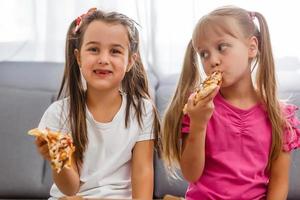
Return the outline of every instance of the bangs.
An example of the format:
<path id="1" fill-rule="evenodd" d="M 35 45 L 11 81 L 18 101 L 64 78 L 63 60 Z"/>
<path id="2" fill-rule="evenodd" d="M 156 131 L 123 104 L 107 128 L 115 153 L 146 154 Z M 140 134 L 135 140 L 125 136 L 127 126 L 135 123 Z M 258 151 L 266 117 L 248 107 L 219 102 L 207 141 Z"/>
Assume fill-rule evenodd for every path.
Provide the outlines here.
<path id="1" fill-rule="evenodd" d="M 194 30 L 192 38 L 193 42 L 193 46 L 196 47 L 199 42 L 205 40 L 206 40 L 214 34 L 216 36 L 220 36 L 220 37 L 225 34 L 229 35 L 235 38 L 239 38 L 240 35 L 237 27 L 238 27 L 236 23 L 233 18 L 222 16 L 206 16 L 200 20 L 196 26 Z"/>

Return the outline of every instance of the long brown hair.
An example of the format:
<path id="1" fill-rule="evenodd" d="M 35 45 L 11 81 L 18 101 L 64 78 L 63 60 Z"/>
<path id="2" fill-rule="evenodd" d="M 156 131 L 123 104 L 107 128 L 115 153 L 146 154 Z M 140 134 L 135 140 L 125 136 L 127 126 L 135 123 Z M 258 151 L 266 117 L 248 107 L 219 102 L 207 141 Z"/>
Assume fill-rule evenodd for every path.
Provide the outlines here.
<path id="1" fill-rule="evenodd" d="M 210 27 L 217 31 L 221 31 L 231 35 L 236 38 L 244 39 L 254 36 L 258 39 L 258 53 L 254 67 L 258 63 L 256 78 L 255 83 L 259 96 L 267 112 L 272 128 L 272 143 L 269 158 L 268 168 L 270 168 L 271 162 L 277 158 L 282 148 L 282 133 L 286 123 L 283 117 L 278 99 L 274 60 L 272 50 L 267 22 L 262 14 L 258 12 L 250 12 L 241 8 L 229 6 L 217 9 L 206 15 L 201 18 L 194 29 L 192 43 L 196 46 L 200 35 L 205 33 L 206 28 Z M 195 69 L 198 65 L 198 60 L 196 56 L 193 47 L 190 42 L 187 49 L 184 63 L 182 69 L 181 76 L 174 96 L 167 110 L 163 123 L 163 147 L 166 164 L 171 167 L 179 163 L 181 154 L 180 139 L 182 114 L 181 110 L 188 97 L 187 96 L 200 81 L 200 76 L 197 69 Z M 236 28 L 229 23 L 230 20 L 235 20 L 238 26 Z M 258 28 L 254 22 L 255 17 L 259 24 Z"/>
<path id="2" fill-rule="evenodd" d="M 122 14 L 115 12 L 110 12 L 106 13 L 95 9 L 82 16 L 80 27 L 75 28 L 78 23 L 75 19 L 69 27 L 66 40 L 65 63 L 65 67 L 64 74 L 58 96 L 58 100 L 62 97 L 69 97 L 69 123 L 75 147 L 76 147 L 75 158 L 77 164 L 81 165 L 83 161 L 83 155 L 87 147 L 88 139 L 87 135 L 86 112 L 86 94 L 81 76 L 80 69 L 75 57 L 74 50 L 76 49 L 80 50 L 85 32 L 89 24 L 95 20 L 99 20 L 108 23 L 120 24 L 124 26 L 128 32 L 129 46 L 129 57 L 136 53 L 137 57 L 133 66 L 130 71 L 126 72 L 124 79 L 122 81 L 122 91 L 128 94 L 127 99 L 125 119 L 125 127 L 128 127 L 131 105 L 134 108 L 139 126 L 143 124 L 142 116 L 145 111 L 145 108 L 142 99 L 150 99 L 147 76 L 142 62 L 140 57 L 139 48 L 139 32 L 135 25 L 135 21 Z M 155 146 L 159 151 L 160 125 L 158 115 L 156 109 L 153 104 L 153 110 L 154 114 L 152 131 L 155 135 Z"/>

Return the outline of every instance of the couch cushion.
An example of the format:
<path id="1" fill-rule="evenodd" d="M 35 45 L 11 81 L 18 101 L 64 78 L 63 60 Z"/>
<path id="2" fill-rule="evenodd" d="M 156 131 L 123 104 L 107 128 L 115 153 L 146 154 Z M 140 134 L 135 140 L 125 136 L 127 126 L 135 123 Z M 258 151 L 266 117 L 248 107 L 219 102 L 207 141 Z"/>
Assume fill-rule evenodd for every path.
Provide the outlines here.
<path id="1" fill-rule="evenodd" d="M 49 190 L 52 182 L 50 166 L 38 154 L 34 144 L 34 138 L 26 134 L 28 130 L 37 126 L 45 110 L 56 97 L 56 93 L 59 87 L 61 79 L 63 75 L 63 63 L 41 62 L 0 62 L 0 97 L 0 134 L 1 138 L 0 143 L 0 153 L 1 157 L 5 162 L 0 162 L 0 177 L 5 177 L 5 179 L 0 179 L 0 198 L 47 198 L 49 195 Z"/>
<path id="2" fill-rule="evenodd" d="M 292 161 L 290 169 L 290 174 L 289 187 L 288 200 L 299 200 L 300 198 L 300 189 L 299 191 L 300 185 L 300 164 L 300 150 L 296 150 L 292 152 Z"/>
<path id="3" fill-rule="evenodd" d="M 176 170 L 176 176 L 172 175 L 168 172 L 164 166 L 163 161 L 159 158 L 157 154 L 155 154 L 154 162 L 155 168 L 154 175 L 155 173 L 154 188 L 154 198 L 158 199 L 162 199 L 166 194 L 170 194 L 176 196 L 184 197 L 188 184 L 186 180 L 183 177 L 180 170 Z"/>
<path id="4" fill-rule="evenodd" d="M 36 127 L 44 112 L 49 105 L 54 96 L 53 92 L 36 91 L 24 90 L 4 87 L 0 87 L 0 138 L 0 155 L 1 159 L 0 170 L 0 197 L 4 198 L 14 198 L 18 197 L 23 198 L 44 198 L 48 196 L 51 183 L 49 176 L 49 171 L 47 165 L 40 155 L 38 155 L 34 142 L 34 138 L 26 134 L 28 130 Z"/>
<path id="5" fill-rule="evenodd" d="M 184 179 L 181 174 L 180 170 L 176 170 L 178 177 L 171 176 L 165 168 L 161 159 L 155 154 L 154 163 L 155 167 L 155 171 L 154 198 L 163 198 L 167 194 L 184 197 L 188 184 Z M 178 78 L 178 74 L 174 74 L 169 76 L 165 77 L 159 82 L 159 86 L 156 92 L 156 103 L 159 114 L 161 118 L 163 117 L 165 110 L 168 105 L 175 90 L 176 85 Z"/>
<path id="6" fill-rule="evenodd" d="M 175 91 L 177 83 L 179 76 L 178 74 L 171 74 L 173 75 L 166 76 L 159 80 L 159 84 L 157 89 L 156 92 L 156 104 L 160 117 L 162 118 L 167 107 L 168 106 Z"/>
<path id="7" fill-rule="evenodd" d="M 4 86 L 17 88 L 28 89 L 33 89 L 51 91 L 57 91 L 61 82 L 63 74 L 64 67 L 63 63 L 41 62 L 0 62 L 0 71 L 1 69 L 0 78 L 0 86 Z"/>
<path id="8" fill-rule="evenodd" d="M 152 96 L 155 101 L 155 92 L 158 86 L 158 80 L 156 76 L 153 72 L 152 70 L 148 70 L 146 71 L 149 84 L 149 87 L 151 98 Z"/>

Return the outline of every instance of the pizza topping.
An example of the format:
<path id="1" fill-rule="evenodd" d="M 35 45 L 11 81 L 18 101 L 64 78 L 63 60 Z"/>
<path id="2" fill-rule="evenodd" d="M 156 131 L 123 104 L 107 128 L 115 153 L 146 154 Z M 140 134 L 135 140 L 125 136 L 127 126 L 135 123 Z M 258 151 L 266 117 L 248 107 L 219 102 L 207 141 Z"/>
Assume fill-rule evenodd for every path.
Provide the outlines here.
<path id="1" fill-rule="evenodd" d="M 199 101 L 207 96 L 216 89 L 217 86 L 221 85 L 222 79 L 222 75 L 221 71 L 216 71 L 211 74 L 211 75 L 207 77 L 196 91 L 195 99 L 194 100 L 194 104 L 197 104 L 198 102 Z M 187 113 L 186 108 L 187 110 L 187 104 L 185 104 L 183 111 L 184 115 L 185 114 Z"/>
<path id="2" fill-rule="evenodd" d="M 51 166 L 58 174 L 64 167 L 69 168 L 71 167 L 71 161 L 72 155 L 75 150 L 72 139 L 70 134 L 63 134 L 60 132 L 56 132 L 52 131 L 47 128 L 44 130 L 40 130 L 36 128 L 29 131 L 28 134 L 33 136 L 40 137 L 46 141 L 49 149 L 49 153 L 51 160 Z"/>

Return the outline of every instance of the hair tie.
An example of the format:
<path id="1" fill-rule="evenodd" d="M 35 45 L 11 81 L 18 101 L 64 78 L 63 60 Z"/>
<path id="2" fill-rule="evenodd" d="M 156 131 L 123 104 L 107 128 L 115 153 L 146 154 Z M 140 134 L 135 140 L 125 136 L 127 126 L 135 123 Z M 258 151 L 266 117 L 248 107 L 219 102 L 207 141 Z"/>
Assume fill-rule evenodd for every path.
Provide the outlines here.
<path id="1" fill-rule="evenodd" d="M 80 27 L 81 27 L 83 18 L 85 18 L 85 17 L 90 15 L 96 11 L 97 11 L 97 8 L 91 8 L 86 12 L 88 13 L 83 14 L 76 18 L 76 25 L 74 30 L 73 33 L 76 34 Z"/>

